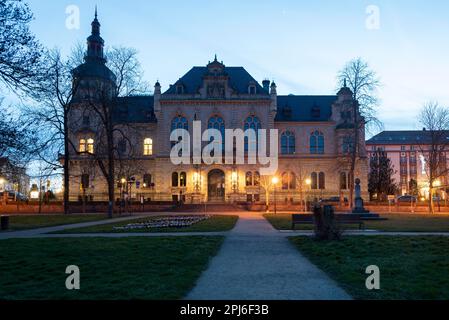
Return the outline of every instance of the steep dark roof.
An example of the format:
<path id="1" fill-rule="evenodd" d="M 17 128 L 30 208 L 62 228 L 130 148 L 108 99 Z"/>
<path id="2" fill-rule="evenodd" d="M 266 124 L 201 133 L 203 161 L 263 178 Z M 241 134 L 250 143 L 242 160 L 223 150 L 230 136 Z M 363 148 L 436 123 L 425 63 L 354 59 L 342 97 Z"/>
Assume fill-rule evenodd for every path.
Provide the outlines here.
<path id="1" fill-rule="evenodd" d="M 75 68 L 72 72 L 72 74 L 77 77 L 86 78 L 98 78 L 108 80 L 114 82 L 116 81 L 116 77 L 114 73 L 104 64 L 96 61 L 88 61 Z"/>
<path id="2" fill-rule="evenodd" d="M 305 96 L 290 95 L 286 96 L 278 96 L 277 99 L 278 110 L 275 121 L 327 121 L 330 119 L 332 112 L 332 105 L 336 100 L 338 96 Z"/>
<path id="3" fill-rule="evenodd" d="M 369 145 L 374 145 L 381 144 L 379 145 L 404 144 L 418 144 L 429 143 L 431 140 L 431 131 L 420 130 L 416 130 L 412 131 L 384 131 L 378 134 L 365 142 Z M 445 131 L 444 134 L 446 134 L 449 140 L 449 131 Z"/>
<path id="4" fill-rule="evenodd" d="M 242 67 L 228 67 L 224 66 L 224 74 L 229 76 L 229 85 L 238 93 L 243 94 L 248 92 L 248 87 L 250 83 L 254 83 L 256 86 L 256 94 L 270 94 Z M 196 66 L 198 67 L 194 67 L 189 71 L 175 83 L 175 85 L 171 85 L 170 88 L 163 94 L 175 94 L 176 92 L 176 84 L 181 83 L 184 87 L 184 94 L 196 94 L 203 83 L 203 78 L 208 72 L 208 67 L 200 67 Z"/>
<path id="5" fill-rule="evenodd" d="M 118 123 L 155 123 L 156 119 L 153 106 L 154 104 L 154 96 L 131 96 L 129 97 L 125 97 L 119 98 L 119 105 L 114 115 L 113 114 L 114 120 Z"/>

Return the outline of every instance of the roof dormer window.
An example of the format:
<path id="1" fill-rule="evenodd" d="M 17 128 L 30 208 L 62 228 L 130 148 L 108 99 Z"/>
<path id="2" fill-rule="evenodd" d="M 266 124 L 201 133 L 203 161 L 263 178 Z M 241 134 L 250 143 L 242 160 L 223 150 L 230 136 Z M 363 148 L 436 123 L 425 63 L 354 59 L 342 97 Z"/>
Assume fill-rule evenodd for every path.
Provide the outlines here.
<path id="1" fill-rule="evenodd" d="M 312 118 L 320 118 L 321 114 L 321 112 L 319 111 L 321 111 L 319 107 L 316 106 L 312 108 L 311 113 Z"/>
<path id="2" fill-rule="evenodd" d="M 177 84 L 176 87 L 176 94 L 184 94 L 184 86 L 181 84 Z"/>
<path id="3" fill-rule="evenodd" d="M 248 89 L 248 93 L 251 95 L 255 95 L 256 93 L 256 86 L 254 84 L 250 84 L 252 85 L 249 85 Z"/>

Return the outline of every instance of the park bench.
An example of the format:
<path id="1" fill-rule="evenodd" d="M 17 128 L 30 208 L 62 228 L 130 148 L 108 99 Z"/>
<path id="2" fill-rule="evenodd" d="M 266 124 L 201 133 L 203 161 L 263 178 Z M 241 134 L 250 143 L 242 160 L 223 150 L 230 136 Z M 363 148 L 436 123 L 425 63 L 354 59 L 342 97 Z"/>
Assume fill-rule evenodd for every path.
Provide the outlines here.
<path id="1" fill-rule="evenodd" d="M 295 230 L 295 225 L 298 224 L 314 224 L 314 220 L 313 215 L 309 214 L 292 214 L 292 230 Z"/>
<path id="2" fill-rule="evenodd" d="M 365 227 L 364 223 L 362 219 L 359 215 L 343 214 L 338 214 L 340 215 L 335 215 L 335 217 L 336 221 L 340 224 L 355 224 L 359 225 L 359 229 L 361 229 Z M 313 215 L 309 214 L 292 214 L 292 230 L 295 230 L 295 225 L 298 224 L 308 224 L 306 225 L 314 224 L 314 220 Z"/>
<path id="3" fill-rule="evenodd" d="M 359 225 L 359 229 L 365 229 L 365 225 L 363 220 L 362 219 L 359 215 L 343 214 L 339 214 L 341 215 L 335 215 L 335 217 L 339 224 L 355 224 Z"/>

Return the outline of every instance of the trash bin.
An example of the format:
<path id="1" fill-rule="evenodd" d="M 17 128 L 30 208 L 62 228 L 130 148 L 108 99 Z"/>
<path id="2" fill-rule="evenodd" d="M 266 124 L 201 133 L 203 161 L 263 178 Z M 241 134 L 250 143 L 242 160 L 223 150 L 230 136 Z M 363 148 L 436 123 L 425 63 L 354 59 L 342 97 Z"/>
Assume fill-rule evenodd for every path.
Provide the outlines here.
<path id="1" fill-rule="evenodd" d="M 8 230 L 9 228 L 9 216 L 5 215 L 1 215 L 3 216 L 0 216 L 0 230 Z"/>

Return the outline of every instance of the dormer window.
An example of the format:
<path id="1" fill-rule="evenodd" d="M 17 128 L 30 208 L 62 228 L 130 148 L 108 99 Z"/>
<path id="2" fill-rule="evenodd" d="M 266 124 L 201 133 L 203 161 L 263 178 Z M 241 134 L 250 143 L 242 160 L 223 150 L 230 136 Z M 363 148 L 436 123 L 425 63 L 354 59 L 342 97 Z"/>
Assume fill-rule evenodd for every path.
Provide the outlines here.
<path id="1" fill-rule="evenodd" d="M 287 106 L 285 106 L 282 110 L 282 112 L 285 118 L 289 118 L 287 119 L 291 118 L 292 114 L 292 110 L 291 107 Z"/>
<path id="2" fill-rule="evenodd" d="M 176 87 L 176 94 L 184 94 L 184 86 L 182 84 L 178 84 Z"/>
<path id="3" fill-rule="evenodd" d="M 316 106 L 312 108 L 311 113 L 312 118 L 320 118 L 320 108 Z"/>
<path id="4" fill-rule="evenodd" d="M 255 95 L 256 93 L 256 86 L 252 84 L 250 86 L 249 84 L 248 91 L 250 95 Z"/>

